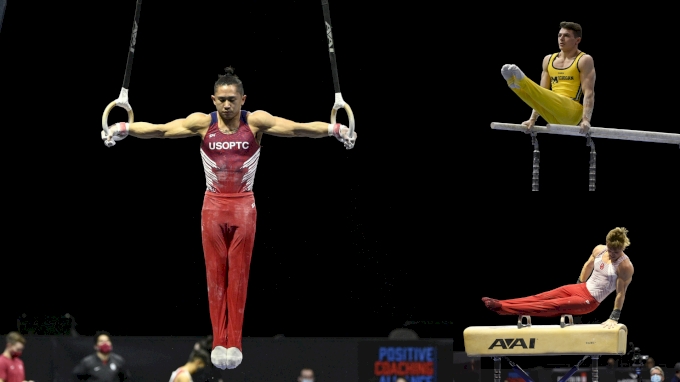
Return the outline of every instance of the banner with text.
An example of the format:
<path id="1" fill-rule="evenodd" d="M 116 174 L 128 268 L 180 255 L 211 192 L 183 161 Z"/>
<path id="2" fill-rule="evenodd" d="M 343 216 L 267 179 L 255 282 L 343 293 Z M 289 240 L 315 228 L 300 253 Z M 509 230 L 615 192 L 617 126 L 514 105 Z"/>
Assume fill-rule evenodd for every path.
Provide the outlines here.
<path id="1" fill-rule="evenodd" d="M 395 340 L 381 341 L 365 341 L 359 342 L 359 382 L 396 382 L 399 377 L 403 378 L 408 382 L 451 382 L 453 378 L 453 350 L 451 341 L 447 343 L 420 339 L 416 341 L 399 341 Z"/>

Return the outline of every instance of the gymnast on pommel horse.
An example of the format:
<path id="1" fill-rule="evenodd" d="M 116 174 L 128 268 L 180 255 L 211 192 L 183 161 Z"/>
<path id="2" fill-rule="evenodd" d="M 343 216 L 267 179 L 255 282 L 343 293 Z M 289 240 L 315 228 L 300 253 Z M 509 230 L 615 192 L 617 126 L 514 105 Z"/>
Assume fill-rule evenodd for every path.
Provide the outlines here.
<path id="1" fill-rule="evenodd" d="M 618 227 L 610 230 L 606 237 L 606 244 L 596 246 L 583 267 L 577 283 L 564 286 L 532 296 L 514 299 L 500 300 L 484 297 L 482 300 L 487 308 L 501 315 L 519 315 L 518 326 L 478 327 L 469 327 L 464 332 L 466 352 L 471 356 L 488 355 L 493 357 L 495 364 L 495 381 L 500 382 L 500 365 L 501 355 L 528 382 L 534 381 L 518 366 L 508 359 L 507 355 L 552 355 L 587 354 L 559 382 L 565 382 L 589 356 L 592 360 L 593 382 L 598 382 L 598 359 L 600 354 L 625 354 L 627 327 L 618 323 L 627 288 L 632 281 L 633 267 L 627 255 L 623 252 L 630 244 L 625 227 Z M 581 315 L 593 312 L 608 295 L 616 290 L 614 308 L 608 320 L 600 325 L 573 325 L 572 315 Z M 539 317 L 553 317 L 562 316 L 560 326 L 531 326 L 531 315 Z M 526 317 L 527 325 L 522 323 Z M 567 317 L 571 323 L 565 323 Z"/>
<path id="2" fill-rule="evenodd" d="M 626 228 L 618 227 L 611 230 L 606 237 L 606 245 L 597 245 L 593 250 L 584 266 L 578 279 L 577 283 L 563 286 L 543 293 L 521 298 L 501 300 L 485 297 L 481 299 L 487 308 L 501 315 L 524 315 L 542 317 L 556 317 L 562 315 L 583 315 L 593 312 L 607 296 L 616 290 L 614 308 L 608 320 L 602 323 L 602 327 L 611 329 L 618 323 L 625 298 L 626 291 L 632 280 L 633 266 L 627 255 L 622 251 L 630 245 Z"/>

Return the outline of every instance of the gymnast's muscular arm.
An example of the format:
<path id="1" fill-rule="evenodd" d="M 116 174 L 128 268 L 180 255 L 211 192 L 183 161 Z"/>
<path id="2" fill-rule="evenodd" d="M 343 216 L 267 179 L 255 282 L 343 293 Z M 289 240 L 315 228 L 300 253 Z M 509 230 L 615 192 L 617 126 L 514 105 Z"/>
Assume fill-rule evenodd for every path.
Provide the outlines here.
<path id="1" fill-rule="evenodd" d="M 625 299 L 625 295 L 628 287 L 632 281 L 632 278 L 634 271 L 632 264 L 628 259 L 620 264 L 618 271 L 617 279 L 616 284 L 616 296 L 614 304 L 614 309 L 621 310 Z"/>
<path id="2" fill-rule="evenodd" d="M 626 260 L 620 264 L 617 270 L 616 291 L 616 296 L 614 304 L 614 310 L 621 311 L 624 302 L 627 289 L 631 282 L 634 270 L 630 260 Z M 606 328 L 613 328 L 618 323 L 618 319 L 614 319 L 610 318 L 602 324 Z"/>
<path id="3" fill-rule="evenodd" d="M 593 250 L 589 258 L 583 267 L 578 279 L 579 283 L 586 282 L 591 275 L 593 271 L 594 267 L 594 261 L 597 254 L 602 250 L 601 245 L 597 245 Z"/>
<path id="4" fill-rule="evenodd" d="M 320 138 L 329 136 L 329 122 L 321 122 L 301 123 L 295 122 L 282 118 L 274 116 L 265 111 L 258 110 L 250 114 L 248 118 L 248 124 L 255 135 L 262 133 L 282 137 L 299 137 Z"/>
<path id="5" fill-rule="evenodd" d="M 550 54 L 549 54 L 544 57 L 542 64 L 542 71 L 540 83 L 540 86 L 549 90 L 551 89 L 551 81 L 548 70 L 548 66 L 552 55 Z"/>
<path id="6" fill-rule="evenodd" d="M 549 54 L 544 57 L 542 64 L 542 70 L 540 82 L 540 86 L 547 89 L 551 90 L 551 82 L 550 77 L 548 71 L 548 65 L 550 61 L 551 55 Z M 522 123 L 522 125 L 528 126 L 529 129 L 531 129 L 537 120 L 539 116 L 538 112 L 532 109 L 532 113 L 531 114 L 530 119 Z"/>
<path id="7" fill-rule="evenodd" d="M 151 138 L 181 138 L 193 136 L 204 136 L 211 123 L 211 116 L 203 113 L 192 113 L 187 118 L 175 120 L 165 124 L 154 124 L 143 122 L 136 122 L 129 125 L 129 130 L 128 134 L 135 137 L 144 139 Z"/>
<path id="8" fill-rule="evenodd" d="M 583 93 L 583 114 L 582 116 L 581 125 L 583 132 L 587 132 L 590 126 L 590 122 L 594 107 L 594 89 L 596 77 L 593 58 L 589 55 L 583 55 L 578 63 L 578 68 L 580 72 L 580 80 Z"/>

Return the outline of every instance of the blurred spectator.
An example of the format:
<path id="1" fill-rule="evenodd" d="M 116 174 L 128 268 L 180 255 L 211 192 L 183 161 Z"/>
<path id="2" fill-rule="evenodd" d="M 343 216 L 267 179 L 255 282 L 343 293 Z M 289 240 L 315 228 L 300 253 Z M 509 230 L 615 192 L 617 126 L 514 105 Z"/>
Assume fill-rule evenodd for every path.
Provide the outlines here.
<path id="1" fill-rule="evenodd" d="M 181 367 L 175 370 L 171 375 L 169 382 L 193 382 L 193 375 L 202 370 L 208 365 L 210 364 L 210 354 L 201 348 L 194 348 L 190 354 L 188 361 Z"/>
<path id="2" fill-rule="evenodd" d="M 600 375 L 600 382 L 615 382 L 618 380 L 616 375 L 618 366 L 617 362 L 613 357 L 608 358 L 606 363 L 606 367 Z"/>
<path id="3" fill-rule="evenodd" d="M 650 378 L 651 382 L 663 382 L 665 379 L 665 374 L 663 371 L 661 367 L 655 366 L 650 369 Z"/>
<path id="4" fill-rule="evenodd" d="M 392 330 L 388 336 L 388 339 L 393 340 L 417 340 L 420 338 L 415 331 L 411 329 L 405 328 L 399 328 Z"/>
<path id="5" fill-rule="evenodd" d="M 195 343 L 194 348 L 196 350 L 201 349 L 207 351 L 209 354 L 212 350 L 213 336 L 209 335 L 199 340 Z"/>
<path id="6" fill-rule="evenodd" d="M 617 361 L 613 358 L 609 357 L 611 358 L 608 358 L 607 363 L 606 365 L 607 369 L 614 369 L 618 367 L 618 365 Z"/>
<path id="7" fill-rule="evenodd" d="M 650 370 L 657 365 L 655 365 L 655 360 L 651 357 L 648 357 L 648 358 L 645 363 L 646 368 L 649 370 Z"/>
<path id="8" fill-rule="evenodd" d="M 645 360 L 644 365 L 641 369 L 640 374 L 640 379 L 644 380 L 649 381 L 651 376 L 650 372 L 651 370 L 655 365 L 655 360 L 651 357 L 649 357 Z"/>
<path id="9" fill-rule="evenodd" d="M 195 381 L 216 382 L 224 382 L 220 370 L 215 366 L 210 363 L 205 368 L 192 377 Z M 212 349 L 213 339 L 213 335 L 208 335 L 195 343 L 194 348 L 196 350 L 201 349 L 206 351 L 209 355 Z"/>
<path id="10" fill-rule="evenodd" d="M 679 362 L 675 364 L 675 373 L 673 377 L 670 382 L 680 382 L 680 362 Z"/>
<path id="11" fill-rule="evenodd" d="M 395 382 L 409 382 L 405 379 L 407 378 L 402 377 L 398 377 Z"/>
<path id="12" fill-rule="evenodd" d="M 300 373 L 299 377 L 298 378 L 298 382 L 314 382 L 315 380 L 314 373 L 312 369 L 308 368 L 303 368 Z"/>
<path id="13" fill-rule="evenodd" d="M 113 352 L 112 344 L 109 333 L 105 332 L 98 332 L 94 338 L 95 346 L 94 344 L 95 353 L 87 356 L 81 360 L 79 364 L 73 369 L 73 374 L 77 380 L 86 380 L 102 382 L 118 382 L 129 381 L 131 377 L 125 361 L 123 357 Z"/>
<path id="14" fill-rule="evenodd" d="M 0 382 L 27 382 L 25 379 L 25 371 L 23 362 L 20 358 L 24 349 L 26 341 L 24 337 L 19 332 L 11 332 L 6 335 L 6 347 L 4 351 L 0 356 Z"/>

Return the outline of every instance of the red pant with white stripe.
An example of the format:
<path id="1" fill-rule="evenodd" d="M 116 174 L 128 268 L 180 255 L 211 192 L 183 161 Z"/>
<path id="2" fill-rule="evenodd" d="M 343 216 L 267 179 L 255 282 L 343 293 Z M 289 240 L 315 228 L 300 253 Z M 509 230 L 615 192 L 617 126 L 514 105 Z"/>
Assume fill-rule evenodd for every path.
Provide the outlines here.
<path id="1" fill-rule="evenodd" d="M 250 265 L 254 243 L 257 213 L 253 192 L 230 194 L 215 193 L 207 191 L 204 198 L 201 217 L 202 239 L 206 268 L 210 316 L 213 330 L 213 347 L 222 346 L 226 348 L 235 347 L 242 351 L 242 331 Z"/>
<path id="2" fill-rule="evenodd" d="M 546 292 L 527 297 L 503 300 L 499 300 L 502 306 L 496 312 L 501 315 L 527 315 L 541 317 L 556 317 L 564 314 L 577 315 L 583 315 L 592 312 L 599 306 L 599 302 L 593 297 L 587 289 L 584 283 L 563 286 Z"/>

